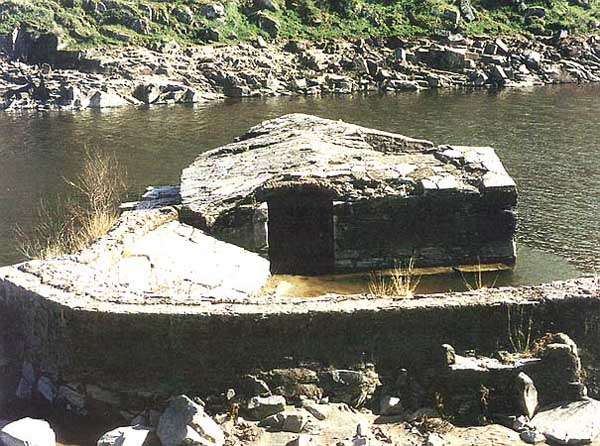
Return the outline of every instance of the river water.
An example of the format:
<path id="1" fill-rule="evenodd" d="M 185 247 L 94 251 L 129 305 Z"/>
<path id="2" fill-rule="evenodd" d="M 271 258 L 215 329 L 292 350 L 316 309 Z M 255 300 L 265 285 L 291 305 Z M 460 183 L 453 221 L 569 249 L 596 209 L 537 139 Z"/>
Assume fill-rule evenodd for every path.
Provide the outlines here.
<path id="1" fill-rule="evenodd" d="M 113 149 L 127 170 L 129 190 L 133 195 L 142 192 L 147 185 L 176 184 L 181 170 L 201 152 L 229 142 L 236 136 L 263 120 L 294 112 L 303 112 L 444 143 L 494 146 L 519 188 L 518 264 L 514 272 L 500 275 L 498 284 L 531 284 L 600 272 L 600 86 L 562 86 L 489 92 L 427 92 L 396 95 L 227 101 L 196 106 L 184 106 L 42 114 L 0 114 L 0 266 L 21 260 L 14 234 L 17 224 L 26 232 L 38 221 L 37 208 L 41 199 L 51 202 L 68 191 L 64 179 L 75 178 L 83 165 L 83 150 L 100 147 Z"/>

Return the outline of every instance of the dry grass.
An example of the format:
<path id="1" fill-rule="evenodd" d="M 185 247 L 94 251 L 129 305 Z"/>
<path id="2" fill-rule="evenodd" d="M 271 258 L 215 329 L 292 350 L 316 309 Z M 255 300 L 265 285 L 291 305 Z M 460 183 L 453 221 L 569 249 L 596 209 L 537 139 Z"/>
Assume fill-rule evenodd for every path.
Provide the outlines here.
<path id="1" fill-rule="evenodd" d="M 512 348 L 515 353 L 520 353 L 527 354 L 531 353 L 532 348 L 533 332 L 533 318 L 531 313 L 526 312 L 524 306 L 518 306 L 514 307 L 509 305 L 507 311 L 507 322 L 508 338 Z"/>
<path id="2" fill-rule="evenodd" d="M 23 255 L 30 259 L 44 259 L 80 251 L 108 232 L 118 218 L 119 212 L 120 196 L 126 189 L 125 173 L 114 153 L 103 151 L 93 151 L 87 148 L 84 153 L 85 159 L 81 173 L 73 180 L 64 179 L 71 189 L 70 197 L 62 200 L 52 209 L 43 201 L 38 208 L 38 224 L 28 233 L 17 227 L 17 236 L 20 249 Z"/>
<path id="3" fill-rule="evenodd" d="M 401 297 L 413 297 L 420 282 L 420 276 L 416 276 L 414 272 L 414 261 L 411 259 L 406 267 L 398 266 L 394 268 L 387 274 L 380 272 L 375 272 L 371 273 L 368 288 L 370 294 L 378 296 Z"/>
<path id="4" fill-rule="evenodd" d="M 461 273 L 462 279 L 464 283 L 467 290 L 472 291 L 485 289 L 494 287 L 498 279 L 498 275 L 491 281 L 486 283 L 483 278 L 483 272 L 481 263 L 478 259 L 477 269 L 475 279 L 472 283 L 468 280 L 462 272 Z"/>

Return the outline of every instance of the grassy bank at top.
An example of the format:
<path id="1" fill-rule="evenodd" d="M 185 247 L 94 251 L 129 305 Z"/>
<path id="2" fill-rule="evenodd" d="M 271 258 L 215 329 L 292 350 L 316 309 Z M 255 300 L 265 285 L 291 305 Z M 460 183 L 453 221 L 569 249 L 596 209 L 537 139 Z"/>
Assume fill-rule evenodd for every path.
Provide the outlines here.
<path id="1" fill-rule="evenodd" d="M 128 44 L 149 45 L 155 42 L 175 40 L 181 43 L 196 44 L 207 42 L 234 42 L 248 40 L 260 35 L 266 38 L 283 40 L 293 38 L 317 40 L 335 38 L 351 38 L 385 36 L 406 37 L 435 34 L 448 31 L 465 34 L 520 35 L 527 37 L 534 35 L 550 35 L 565 28 L 570 34 L 586 34 L 596 32 L 600 23 L 600 0 L 594 0 L 380 0 L 222 0 L 174 0 L 0 0 L 0 34 L 7 34 L 17 26 L 26 26 L 41 33 L 50 32 L 58 34 L 66 45 L 72 48 L 97 47 Z"/>

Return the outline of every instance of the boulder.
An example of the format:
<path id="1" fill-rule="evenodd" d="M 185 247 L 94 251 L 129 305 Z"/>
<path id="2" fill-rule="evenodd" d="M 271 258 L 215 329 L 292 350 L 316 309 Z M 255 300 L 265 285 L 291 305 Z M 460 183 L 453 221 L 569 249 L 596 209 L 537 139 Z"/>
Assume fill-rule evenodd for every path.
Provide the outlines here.
<path id="1" fill-rule="evenodd" d="M 344 402 L 355 407 L 360 407 L 366 402 L 370 400 L 377 387 L 380 383 L 377 373 L 370 367 L 365 370 L 332 370 L 324 373 L 321 380 L 325 393 L 331 396 L 333 402 Z"/>
<path id="2" fill-rule="evenodd" d="M 171 11 L 172 15 L 180 22 L 186 24 L 190 24 L 194 21 L 194 16 L 192 11 L 189 7 L 185 6 L 180 6 L 175 8 Z"/>
<path id="3" fill-rule="evenodd" d="M 542 58 L 542 57 L 540 53 L 535 51 L 527 51 L 524 54 L 525 60 L 525 64 L 529 70 L 539 70 Z"/>
<path id="4" fill-rule="evenodd" d="M 286 414 L 283 423 L 282 430 L 286 432 L 298 433 L 302 432 L 303 429 L 308 421 L 308 417 L 301 413 L 289 413 L 291 414 Z"/>
<path id="5" fill-rule="evenodd" d="M 38 381 L 37 386 L 37 391 L 49 404 L 53 404 L 56 393 L 56 388 L 53 382 L 50 378 L 46 376 L 42 376 Z"/>
<path id="6" fill-rule="evenodd" d="M 261 420 L 271 415 L 276 414 L 285 410 L 286 401 L 283 396 L 275 395 L 266 397 L 257 396 L 252 398 L 249 402 L 247 407 L 248 415 L 255 420 Z"/>
<path id="7" fill-rule="evenodd" d="M 200 15 L 206 18 L 211 19 L 215 19 L 220 18 L 225 16 L 226 14 L 225 8 L 223 4 L 218 2 L 213 3 L 208 3 L 201 6 L 199 11 Z"/>
<path id="8" fill-rule="evenodd" d="M 538 392 L 532 379 L 528 375 L 521 371 L 517 376 L 516 381 L 516 385 L 518 396 L 518 403 L 524 415 L 531 419 L 535 413 L 538 405 Z"/>
<path id="9" fill-rule="evenodd" d="M 90 96 L 89 101 L 88 108 L 110 108 L 121 107 L 129 104 L 129 102 L 121 96 L 114 91 L 110 91 L 106 92 L 97 90 Z"/>
<path id="10" fill-rule="evenodd" d="M 272 37 L 276 37 L 279 33 L 281 26 L 278 20 L 270 16 L 262 11 L 259 11 L 256 15 L 256 21 L 259 28 L 267 33 Z"/>
<path id="11" fill-rule="evenodd" d="M 215 446 L 221 446 L 225 443 L 224 434 L 219 425 L 205 413 L 203 407 L 193 402 L 186 395 L 181 395 L 172 399 L 160 418 L 156 432 L 161 442 L 162 446 L 180 446 L 184 443 L 190 445 Z"/>
<path id="12" fill-rule="evenodd" d="M 600 436 L 600 401 L 592 399 L 573 402 L 557 406 L 540 412 L 532 419 L 530 424 L 539 432 L 544 434 L 549 441 L 555 443 L 563 445 L 577 445 L 590 443 Z"/>
<path id="13" fill-rule="evenodd" d="M 529 444 L 533 444 L 542 443 L 546 441 L 546 437 L 542 434 L 536 430 L 528 429 L 520 433 L 520 439 Z"/>
<path id="14" fill-rule="evenodd" d="M 160 89 L 155 85 L 150 83 L 148 84 L 140 84 L 134 89 L 133 93 L 133 97 L 141 101 L 146 104 L 151 104 L 157 101 L 161 93 Z"/>
<path id="15" fill-rule="evenodd" d="M 322 406 L 316 403 L 312 402 L 307 402 L 303 404 L 304 409 L 308 412 L 315 418 L 320 421 L 324 421 L 327 417 L 326 413 Z"/>
<path id="16" fill-rule="evenodd" d="M 47 421 L 29 418 L 24 418 L 8 424 L 0 430 L 0 444 L 3 446 L 56 446 L 56 436 L 54 432 Z"/>
<path id="17" fill-rule="evenodd" d="M 151 432 L 151 430 L 145 427 L 137 425 L 139 426 L 132 426 L 120 427 L 104 434 L 97 442 L 97 446 L 143 446 L 146 442 Z"/>

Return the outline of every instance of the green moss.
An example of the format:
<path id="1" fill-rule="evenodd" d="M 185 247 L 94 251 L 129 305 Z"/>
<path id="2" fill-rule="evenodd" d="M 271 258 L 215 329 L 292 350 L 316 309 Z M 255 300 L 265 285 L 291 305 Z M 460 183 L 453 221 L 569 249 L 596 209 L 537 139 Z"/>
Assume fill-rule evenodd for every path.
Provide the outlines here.
<path id="1" fill-rule="evenodd" d="M 223 42 L 247 41 L 259 35 L 270 37 L 258 28 L 255 22 L 255 11 L 252 0 L 225 0 L 226 14 L 223 19 L 213 20 L 203 18 L 200 13 L 201 5 L 212 0 L 179 0 L 156 2 L 148 0 L 113 0 L 105 11 L 100 2 L 76 0 L 0 0 L 0 33 L 8 33 L 17 26 L 23 25 L 40 32 L 59 32 L 70 46 L 75 48 L 112 45 L 121 45 L 125 42 L 147 45 L 160 40 L 174 40 L 190 44 L 202 43 L 206 36 L 206 29 L 215 29 Z M 380 36 L 406 36 L 427 35 L 454 28 L 447 11 L 458 11 L 458 0 L 279 0 L 280 11 L 268 13 L 280 23 L 279 39 L 299 38 L 314 39 L 346 38 Z M 523 10 L 510 0 L 471 0 L 477 17 L 473 22 L 460 21 L 458 31 L 466 35 L 481 34 L 501 35 L 508 34 L 528 36 L 530 32 L 553 32 L 559 29 L 567 29 L 573 34 L 592 33 L 600 20 L 600 0 L 587 9 L 573 5 L 567 0 L 544 0 L 528 2 L 526 6 L 540 6 L 546 9 L 545 19 L 523 21 Z M 191 24 L 182 23 L 171 14 L 173 8 L 187 6 L 193 11 L 195 19 Z"/>

